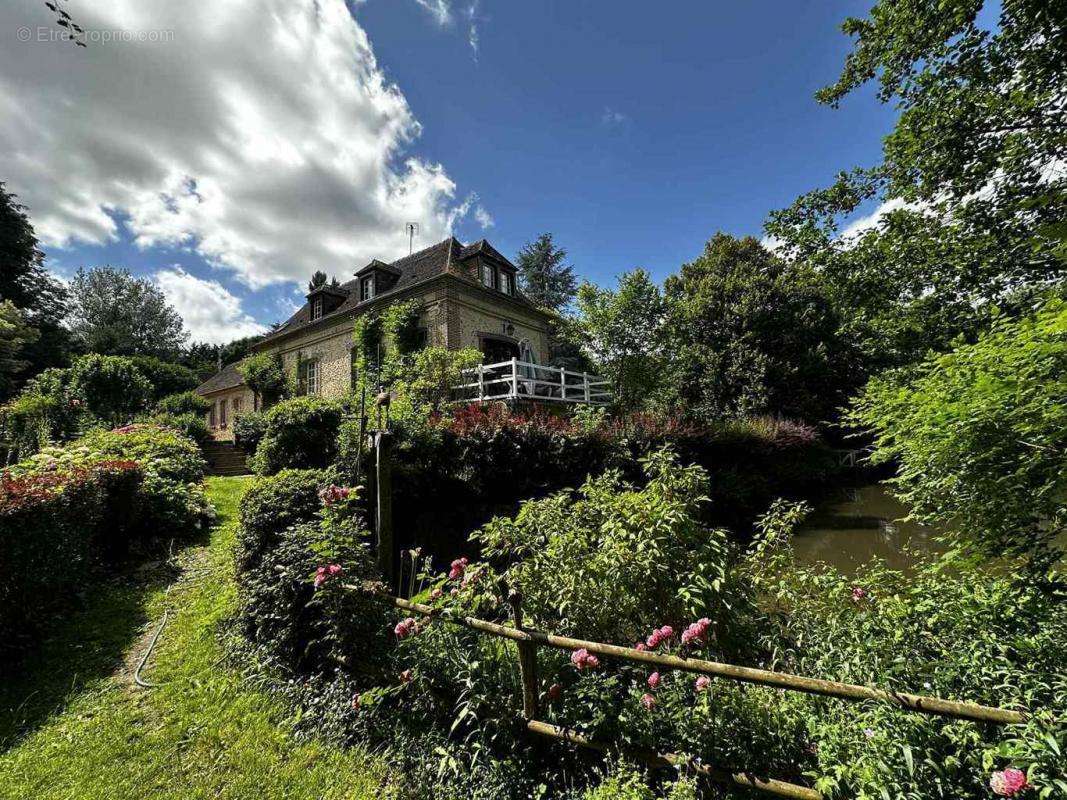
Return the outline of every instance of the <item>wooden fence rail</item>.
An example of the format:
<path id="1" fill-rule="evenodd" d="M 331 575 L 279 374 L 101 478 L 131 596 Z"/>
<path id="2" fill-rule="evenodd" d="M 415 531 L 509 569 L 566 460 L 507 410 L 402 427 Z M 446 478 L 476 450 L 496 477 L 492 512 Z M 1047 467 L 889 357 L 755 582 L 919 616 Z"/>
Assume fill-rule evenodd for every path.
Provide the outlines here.
<path id="1" fill-rule="evenodd" d="M 356 585 L 344 583 L 343 588 L 372 595 L 402 610 L 515 641 L 519 649 L 520 671 L 524 688 L 523 707 L 528 729 L 532 732 L 599 750 L 612 749 L 612 745 L 593 741 L 575 732 L 536 720 L 539 713 L 536 647 L 543 646 L 572 651 L 583 649 L 597 655 L 780 689 L 837 698 L 854 702 L 872 701 L 885 702 L 913 712 L 994 724 L 1013 724 L 1026 722 L 1025 712 L 877 688 L 693 658 L 688 658 L 550 634 L 524 627 L 520 597 L 513 593 L 509 596 L 514 626 L 503 625 L 474 617 L 458 615 L 385 593 L 375 584 Z M 683 762 L 696 771 L 718 780 L 772 794 L 804 800 L 820 800 L 821 795 L 813 789 L 773 779 L 755 777 L 747 773 L 734 773 L 708 765 L 688 762 L 685 756 L 642 752 L 635 755 L 653 766 L 675 766 Z"/>

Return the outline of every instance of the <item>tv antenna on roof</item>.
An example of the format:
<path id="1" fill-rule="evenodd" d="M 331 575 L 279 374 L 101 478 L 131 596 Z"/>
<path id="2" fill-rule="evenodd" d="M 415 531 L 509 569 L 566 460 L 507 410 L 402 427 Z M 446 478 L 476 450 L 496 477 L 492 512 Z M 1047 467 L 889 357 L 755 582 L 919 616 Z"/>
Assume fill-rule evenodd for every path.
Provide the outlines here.
<path id="1" fill-rule="evenodd" d="M 410 222 L 406 224 L 406 231 L 409 236 L 409 255 L 411 255 L 413 251 L 413 242 L 414 236 L 418 234 L 419 230 L 419 224 L 416 222 Z"/>

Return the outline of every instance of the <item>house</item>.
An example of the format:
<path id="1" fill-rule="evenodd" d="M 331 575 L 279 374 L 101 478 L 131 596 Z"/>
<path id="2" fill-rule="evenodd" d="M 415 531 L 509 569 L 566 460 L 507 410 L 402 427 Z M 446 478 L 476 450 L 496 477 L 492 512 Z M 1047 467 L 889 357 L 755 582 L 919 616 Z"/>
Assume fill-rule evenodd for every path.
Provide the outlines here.
<path id="1" fill-rule="evenodd" d="M 413 299 L 420 303 L 420 326 L 427 344 L 455 350 L 472 346 L 483 352 L 486 365 L 513 359 L 543 365 L 548 359 L 549 316 L 524 298 L 517 288 L 516 267 L 484 239 L 468 246 L 453 237 L 390 263 L 374 260 L 357 271 L 353 279 L 343 284 L 318 286 L 306 296 L 306 303 L 280 326 L 255 345 L 254 351 L 279 354 L 287 375 L 300 367 L 306 393 L 332 397 L 342 396 L 351 389 L 354 321 L 362 315 L 380 311 L 391 302 Z M 217 439 L 231 439 L 234 417 L 254 407 L 254 395 L 243 382 L 235 364 L 229 364 L 196 389 L 213 404 L 207 421 Z"/>

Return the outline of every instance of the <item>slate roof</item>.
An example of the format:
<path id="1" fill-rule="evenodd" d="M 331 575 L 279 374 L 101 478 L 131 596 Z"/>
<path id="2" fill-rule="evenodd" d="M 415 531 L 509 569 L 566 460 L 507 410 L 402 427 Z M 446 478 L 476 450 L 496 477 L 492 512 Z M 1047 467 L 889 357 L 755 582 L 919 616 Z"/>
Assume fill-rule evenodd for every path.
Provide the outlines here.
<path id="1" fill-rule="evenodd" d="M 237 369 L 238 362 L 233 362 L 211 377 L 197 387 L 196 392 L 202 395 L 227 389 L 231 389 L 243 385 L 243 380 Z"/>
<path id="2" fill-rule="evenodd" d="M 436 276 L 450 272 L 461 279 L 468 280 L 455 269 L 458 263 L 477 254 L 483 254 L 514 268 L 510 261 L 484 240 L 465 246 L 453 236 L 441 242 L 385 265 L 375 260 L 355 274 L 362 272 L 368 267 L 381 265 L 398 276 L 396 283 L 387 290 L 375 295 L 369 305 Z M 261 340 L 261 345 L 310 325 L 310 304 L 306 303 L 285 322 Z M 360 306 L 357 278 L 340 285 L 348 296 L 339 306 L 314 322 L 317 324 L 325 320 L 340 319 Z M 513 296 L 501 295 L 509 301 L 516 301 L 533 308 L 532 304 L 517 293 Z"/>

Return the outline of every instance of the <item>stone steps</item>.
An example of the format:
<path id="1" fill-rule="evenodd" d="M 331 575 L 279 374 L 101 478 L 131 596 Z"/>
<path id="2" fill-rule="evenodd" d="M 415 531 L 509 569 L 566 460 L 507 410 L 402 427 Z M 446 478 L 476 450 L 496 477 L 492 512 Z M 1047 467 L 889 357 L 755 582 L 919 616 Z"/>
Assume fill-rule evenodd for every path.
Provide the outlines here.
<path id="1" fill-rule="evenodd" d="M 231 443 L 214 441 L 205 443 L 203 449 L 208 465 L 208 474 L 220 476 L 229 476 L 249 474 L 245 452 Z"/>

